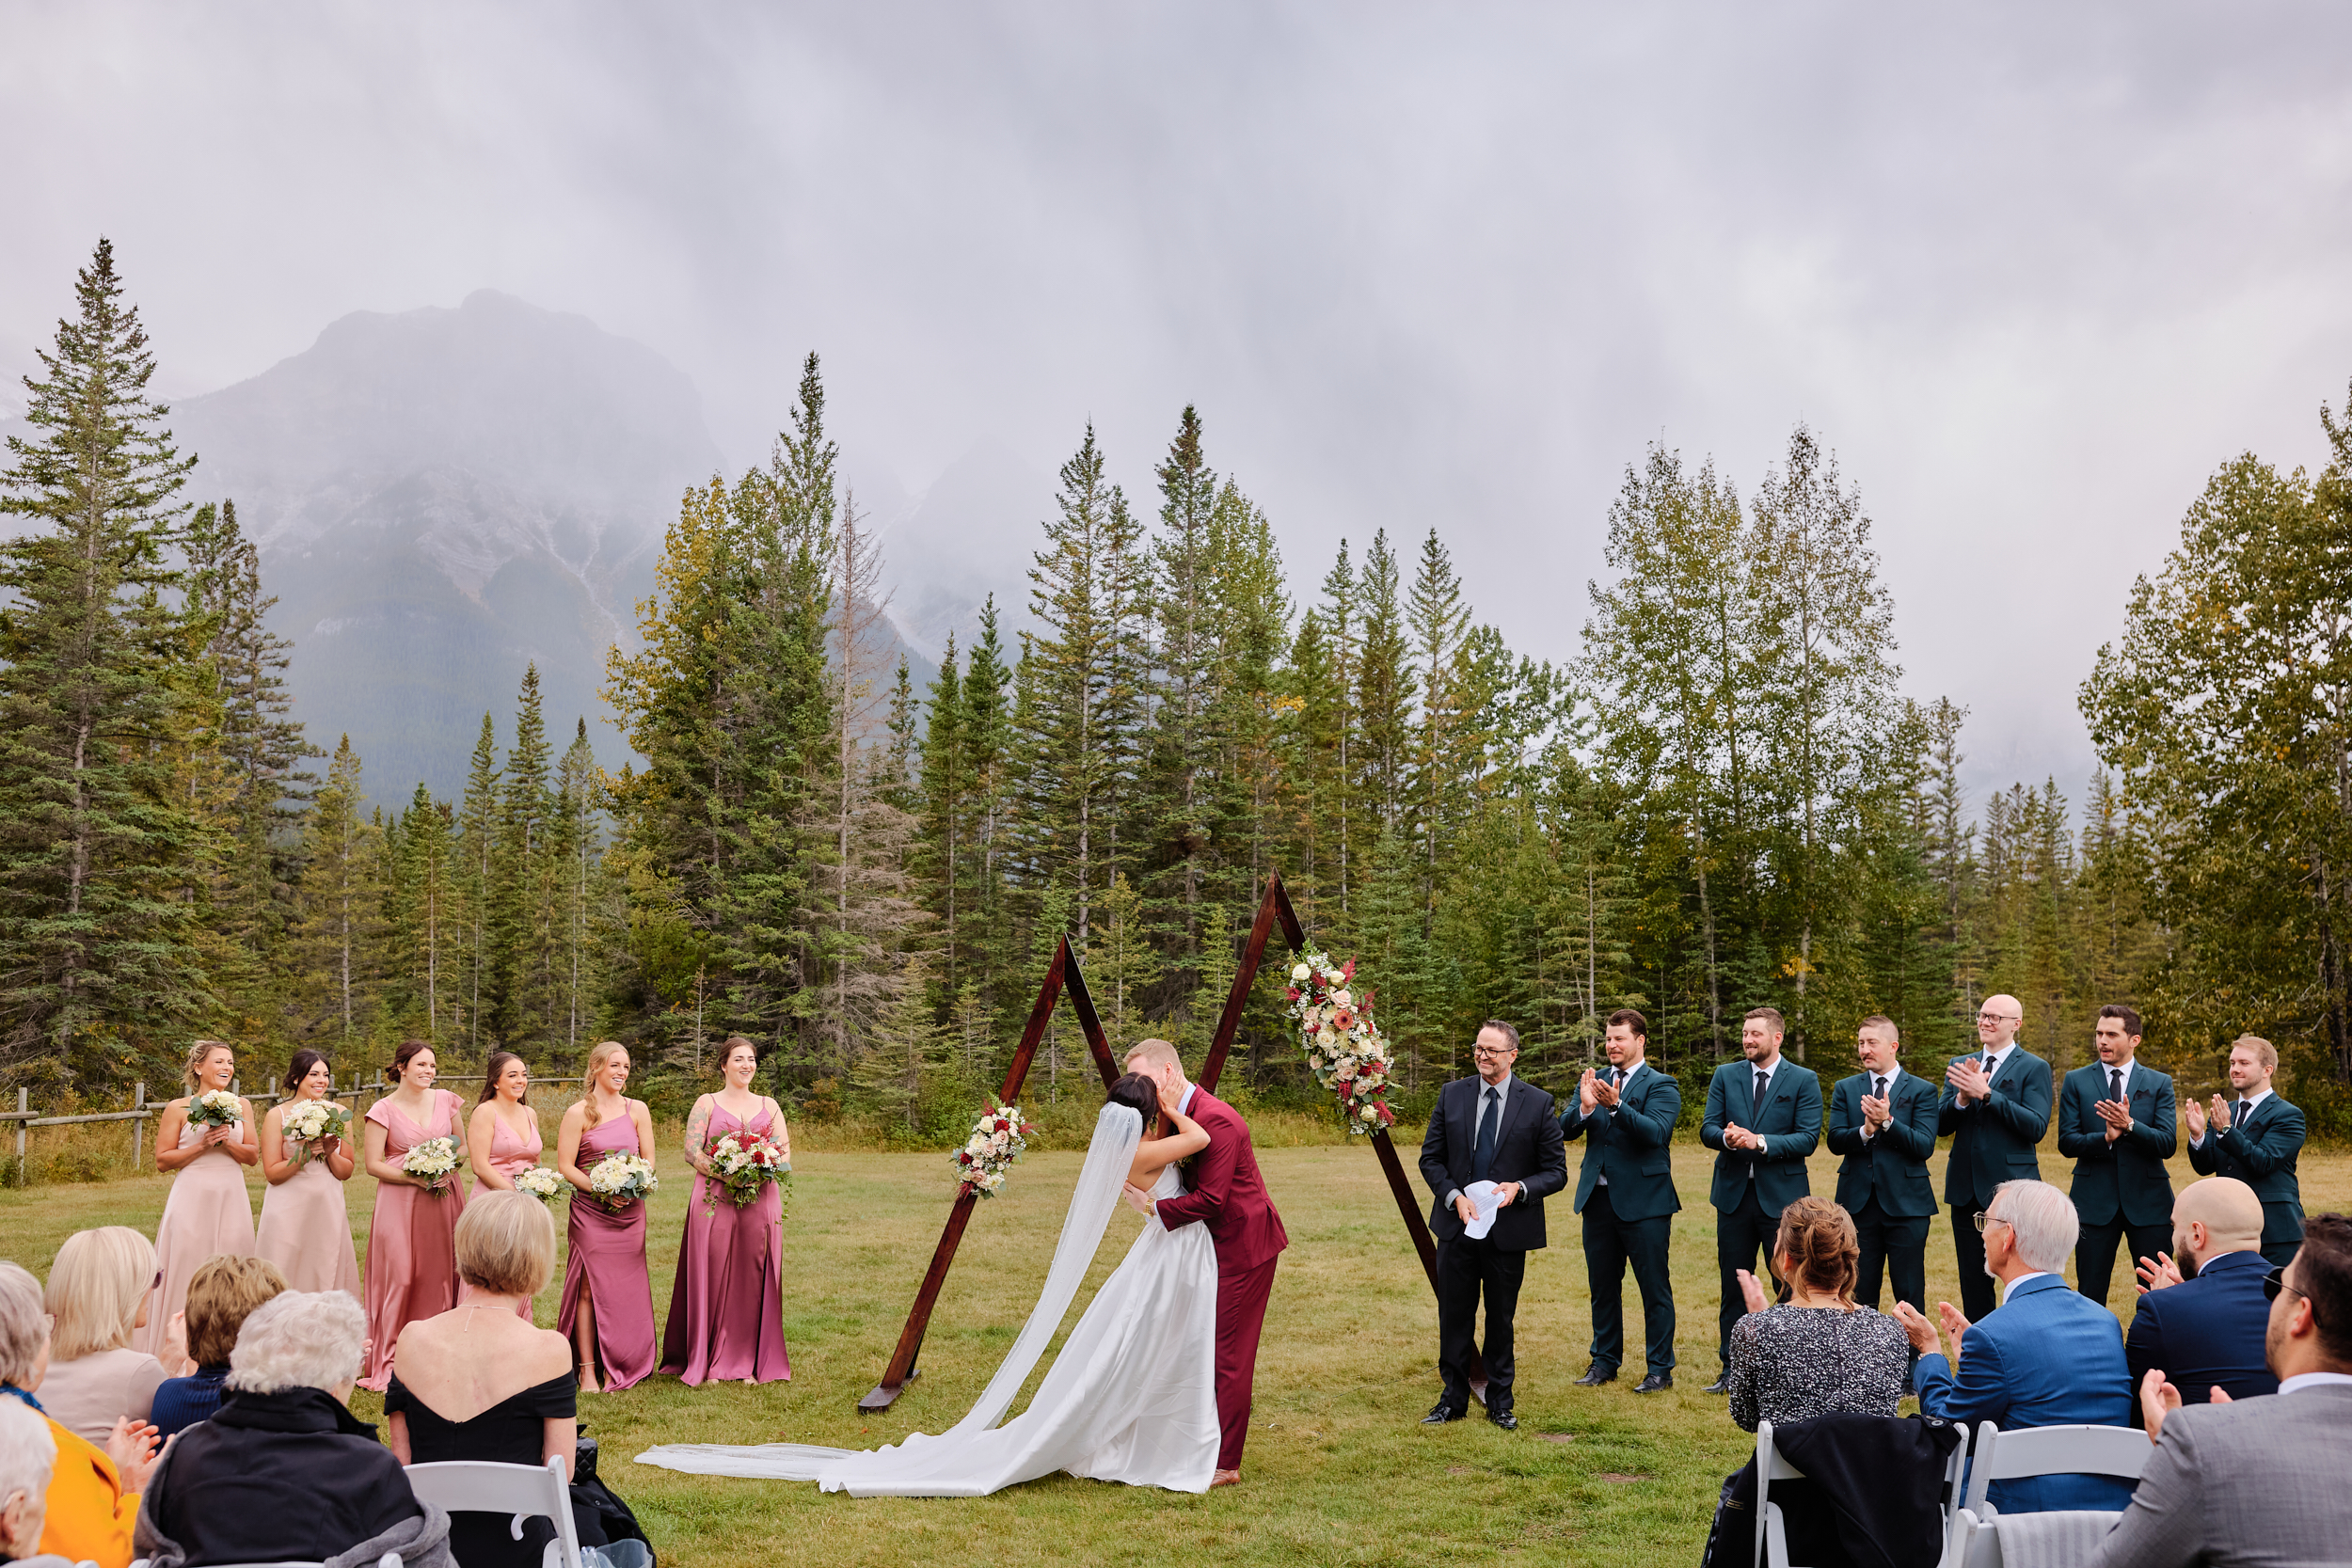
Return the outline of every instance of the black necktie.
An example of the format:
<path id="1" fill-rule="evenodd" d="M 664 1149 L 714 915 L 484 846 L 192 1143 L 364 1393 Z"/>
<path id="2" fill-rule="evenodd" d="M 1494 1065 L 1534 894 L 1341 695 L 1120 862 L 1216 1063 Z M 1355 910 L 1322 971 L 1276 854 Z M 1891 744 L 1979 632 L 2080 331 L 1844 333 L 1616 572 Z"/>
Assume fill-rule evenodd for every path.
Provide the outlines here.
<path id="1" fill-rule="evenodd" d="M 1477 1129 L 1472 1165 L 1473 1180 L 1487 1180 L 1496 1148 L 1499 1117 L 1500 1088 L 1490 1085 L 1484 1091 L 1485 1103 Z"/>
<path id="2" fill-rule="evenodd" d="M 1983 1056 L 1981 1064 L 1983 1069 L 1989 1079 L 1994 1071 L 1997 1058 L 1994 1053 L 1988 1053 Z"/>
<path id="3" fill-rule="evenodd" d="M 2235 1105 L 2233 1115 L 2233 1127 L 2242 1127 L 2249 1112 L 2249 1102 L 2242 1098 Z"/>
<path id="4" fill-rule="evenodd" d="M 1760 1069 L 1756 1071 L 1754 1090 L 1752 1096 L 1752 1119 L 1760 1120 L 1766 1097 L 1769 1091 L 1770 1074 Z"/>
<path id="5" fill-rule="evenodd" d="M 2110 1068 L 2110 1098 L 2120 1102 L 2124 1100 L 2122 1069 Z"/>
<path id="6" fill-rule="evenodd" d="M 1873 1076 L 1873 1098 L 1884 1099 L 1886 1093 L 1887 1078 L 1882 1074 Z"/>

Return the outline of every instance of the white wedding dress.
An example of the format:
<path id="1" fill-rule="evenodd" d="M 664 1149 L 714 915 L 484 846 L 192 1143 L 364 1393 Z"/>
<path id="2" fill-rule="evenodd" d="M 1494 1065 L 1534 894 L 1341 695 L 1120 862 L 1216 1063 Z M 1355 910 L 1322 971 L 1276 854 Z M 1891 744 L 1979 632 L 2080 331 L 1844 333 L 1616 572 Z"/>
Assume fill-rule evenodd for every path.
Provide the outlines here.
<path id="1" fill-rule="evenodd" d="M 1024 1413 L 998 1424 L 1054 1335 L 1086 1274 L 1119 1196 L 1141 1131 L 1136 1111 L 1115 1103 L 1103 1108 L 1041 1295 L 1017 1340 L 972 1411 L 952 1428 L 870 1451 L 802 1445 L 663 1445 L 638 1455 L 638 1462 L 695 1474 L 803 1481 L 856 1496 L 977 1497 L 1063 1470 L 1082 1477 L 1198 1493 L 1208 1489 L 1221 1439 L 1215 1396 L 1216 1257 L 1206 1227 L 1194 1223 L 1169 1231 L 1151 1220 L 1082 1315 Z M 1161 1171 L 1152 1195 L 1167 1198 L 1182 1190 L 1173 1164 Z"/>

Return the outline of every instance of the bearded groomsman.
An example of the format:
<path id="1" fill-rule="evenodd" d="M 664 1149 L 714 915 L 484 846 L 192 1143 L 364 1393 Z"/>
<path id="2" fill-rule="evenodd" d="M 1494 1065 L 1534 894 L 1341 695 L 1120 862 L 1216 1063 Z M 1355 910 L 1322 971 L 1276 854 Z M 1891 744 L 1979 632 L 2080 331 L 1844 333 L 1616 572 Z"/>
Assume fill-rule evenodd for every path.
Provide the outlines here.
<path id="1" fill-rule="evenodd" d="M 1559 1124 L 1565 1140 L 1586 1139 L 1574 1197 L 1575 1211 L 1581 1214 L 1594 1330 L 1588 1369 L 1577 1385 L 1594 1386 L 1614 1380 L 1624 1355 L 1623 1279 L 1629 1262 L 1644 1308 L 1646 1372 L 1633 1392 L 1651 1393 L 1673 1387 L 1676 1317 L 1668 1262 L 1672 1217 L 1681 1208 L 1672 1175 L 1670 1142 L 1682 1104 L 1677 1080 L 1646 1064 L 1646 1022 L 1641 1012 L 1624 1007 L 1610 1015 L 1603 1043 L 1609 1066 L 1597 1072 L 1587 1068 Z"/>
<path id="2" fill-rule="evenodd" d="M 2048 1062 L 2024 1050 L 2015 1039 L 2022 1022 L 2022 1005 L 2012 996 L 1998 994 L 1984 999 L 1978 1019 L 1980 1051 L 1955 1058 L 1947 1067 L 1939 1111 L 1939 1133 L 1951 1136 L 1944 1197 L 1950 1210 L 1964 1315 L 1970 1322 L 1979 1322 L 1996 1308 L 1994 1279 L 1984 1272 L 1984 1240 L 1977 1227 L 1977 1214 L 1989 1211 L 1995 1189 L 2007 1180 L 2040 1180 L 2036 1146 L 2048 1130 L 2052 1109 L 2052 1074 Z"/>
<path id="3" fill-rule="evenodd" d="M 1829 1149 L 1845 1157 L 1838 1170 L 1836 1201 L 1852 1216 L 1860 1246 L 1855 1301 L 1875 1309 L 1881 1307 L 1882 1283 L 1889 1274 L 1895 1297 L 1924 1312 L 1926 1240 L 1936 1204 L 1927 1163 L 1936 1148 L 1940 1101 L 1937 1085 L 1899 1068 L 1899 1031 L 1889 1018 L 1873 1014 L 1857 1027 L 1861 1072 L 1838 1081 L 1833 1092 L 1827 1138 Z"/>
<path id="4" fill-rule="evenodd" d="M 2142 1029 L 2141 1015 L 2126 1005 L 2102 1006 L 2095 1026 L 2096 1061 L 2070 1071 L 2063 1082 L 2058 1115 L 2058 1151 L 2076 1162 L 2070 1191 L 2081 1226 L 2075 1255 L 2078 1291 L 2106 1305 L 2118 1242 L 2128 1238 L 2127 1277 L 2140 1259 L 2153 1259 L 2171 1247 L 2173 1195 L 2165 1163 L 2176 1150 L 2175 1093 L 2171 1077 L 2136 1063 Z"/>
<path id="5" fill-rule="evenodd" d="M 2193 1099 L 2185 1103 L 2191 1166 L 2201 1175 L 2225 1175 L 2249 1183 L 2263 1204 L 2265 1214 L 2261 1252 L 2265 1260 L 2281 1268 L 2294 1259 L 2301 1243 L 2304 1218 L 2296 1164 L 2306 1136 L 2305 1113 L 2279 1097 L 2271 1086 L 2279 1057 L 2271 1042 L 2248 1034 L 2233 1043 L 2228 1060 L 2228 1076 L 2237 1099 L 2227 1102 L 2218 1093 L 2211 1099 L 2211 1124 Z"/>
<path id="6" fill-rule="evenodd" d="M 1781 1056 L 1786 1023 L 1777 1009 L 1759 1006 L 1744 1016 L 1741 1045 L 1745 1061 L 1718 1067 L 1709 1085 L 1701 1142 L 1718 1151 L 1710 1196 L 1718 1212 L 1718 1256 L 1723 1302 L 1719 1317 L 1719 1375 L 1707 1393 L 1728 1391 L 1728 1344 L 1733 1326 L 1747 1310 L 1738 1274 L 1754 1270 L 1759 1250 L 1770 1265 L 1782 1210 L 1810 1191 L 1805 1161 L 1820 1143 L 1824 1111 L 1818 1075 Z"/>

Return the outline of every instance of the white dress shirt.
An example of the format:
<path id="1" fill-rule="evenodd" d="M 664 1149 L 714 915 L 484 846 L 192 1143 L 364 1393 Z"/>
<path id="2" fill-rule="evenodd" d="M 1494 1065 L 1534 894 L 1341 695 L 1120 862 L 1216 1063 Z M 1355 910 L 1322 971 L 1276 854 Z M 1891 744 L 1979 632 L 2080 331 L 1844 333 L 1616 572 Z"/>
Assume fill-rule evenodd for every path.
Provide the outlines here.
<path id="1" fill-rule="evenodd" d="M 2334 1386 L 2352 1386 L 2352 1374 L 2330 1372 L 2310 1372 L 2284 1379 L 2279 1385 L 2278 1393 L 2283 1397 L 2308 1387 Z"/>
<path id="2" fill-rule="evenodd" d="M 2002 1298 L 2004 1303 L 2017 1289 L 2027 1281 L 2043 1277 L 2056 1277 L 2051 1271 L 2037 1271 L 2018 1276 L 2008 1282 L 2003 1288 Z"/>
<path id="3" fill-rule="evenodd" d="M 1502 1126 L 1506 1118 L 1511 1088 L 1517 1080 L 1508 1071 L 1498 1085 L 1488 1085 L 1481 1075 L 1478 1080 L 1477 1108 L 1472 1117 L 1473 1154 L 1475 1147 L 1476 1128 L 1486 1113 L 1487 1091 L 1491 1088 L 1499 1091 L 1495 1103 L 1498 1139 Z M 1445 1200 L 1446 1207 L 1451 1208 L 1461 1196 L 1461 1190 L 1456 1188 L 1450 1191 Z"/>
<path id="4" fill-rule="evenodd" d="M 1619 1075 L 1615 1083 L 1621 1102 L 1632 1078 L 1646 1066 L 1645 1060 L 1636 1062 L 1630 1069 L 1605 1068 L 1604 1072 L 1614 1072 Z M 1594 1119 L 1609 1115 L 1613 1107 L 1596 1101 Z M 1609 1180 L 1603 1169 L 1596 1171 L 1596 1186 L 1606 1187 Z"/>
<path id="5" fill-rule="evenodd" d="M 1872 1073 L 1867 1068 L 1864 1072 L 1866 1079 L 1873 1080 L 1883 1079 L 1884 1088 L 1873 1093 L 1873 1098 L 1891 1098 L 1891 1091 L 1901 1075 L 1901 1068 L 1897 1064 L 1883 1074 Z M 1861 1136 L 1867 1141 L 1874 1137 L 1878 1127 L 1865 1117 L 1861 1128 Z"/>
<path id="6" fill-rule="evenodd" d="M 2247 1108 L 2245 1115 L 2249 1117 L 2262 1101 L 2271 1097 L 2273 1091 L 2266 1089 L 2240 1098 Z M 2209 1123 L 2205 1137 L 2192 1138 L 2188 1146 L 2193 1148 L 2202 1148 L 2207 1137 L 2214 1135 L 2216 1129 Z M 2234 1107 L 2237 1102 L 2233 1101 L 2232 1105 L 2232 1120 L 2229 1125 L 2237 1125 L 2237 1115 Z"/>
<path id="7" fill-rule="evenodd" d="M 1772 1081 L 1779 1067 L 1787 1059 L 1777 1053 L 1770 1066 L 1760 1066 L 1752 1060 L 1744 1063 L 1743 1068 L 1748 1072 L 1752 1095 L 1751 1118 L 1760 1116 L 1762 1101 L 1769 1098 Z M 1754 1096 L 1753 1085 L 1754 1075 L 1762 1073 L 1767 1081 L 1764 1096 Z M 1758 1132 L 1759 1144 L 1754 1153 L 1769 1153 L 1769 1138 Z M 1755 1163 L 1751 1160 L 1746 1173 L 1752 1180 L 1756 1174 Z M 1756 1130 L 1749 1128 L 1752 1132 Z"/>

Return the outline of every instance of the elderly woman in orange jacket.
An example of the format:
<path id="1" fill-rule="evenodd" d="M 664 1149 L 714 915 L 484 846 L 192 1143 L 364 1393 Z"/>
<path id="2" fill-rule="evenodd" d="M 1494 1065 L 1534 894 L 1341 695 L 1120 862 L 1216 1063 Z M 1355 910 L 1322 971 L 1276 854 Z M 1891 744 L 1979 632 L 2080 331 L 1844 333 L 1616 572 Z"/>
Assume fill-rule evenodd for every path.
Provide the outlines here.
<path id="1" fill-rule="evenodd" d="M 126 1419 L 118 1421 L 104 1450 L 51 1419 L 47 1425 L 58 1450 L 46 1497 L 45 1521 L 39 1549 L 76 1562 L 92 1561 L 100 1568 L 128 1568 L 140 1492 L 156 1460 L 154 1427 Z M 38 1390 L 47 1368 L 50 1345 L 41 1288 L 24 1268 L 0 1260 L 0 1398 L 14 1398 L 39 1411 Z"/>

